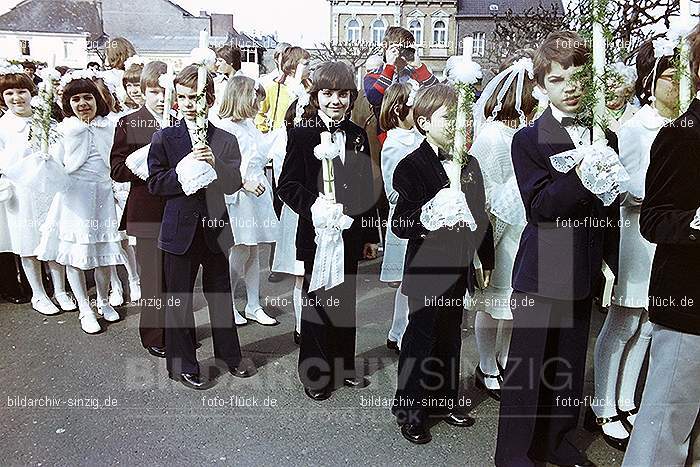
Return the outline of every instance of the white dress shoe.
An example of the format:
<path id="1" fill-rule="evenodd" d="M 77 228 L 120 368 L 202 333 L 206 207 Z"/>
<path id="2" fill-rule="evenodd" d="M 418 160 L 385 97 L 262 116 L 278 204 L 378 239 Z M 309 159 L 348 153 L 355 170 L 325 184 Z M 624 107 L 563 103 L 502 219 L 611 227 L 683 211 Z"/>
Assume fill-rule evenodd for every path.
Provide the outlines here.
<path id="1" fill-rule="evenodd" d="M 237 311 L 239 310 L 234 309 L 233 311 L 234 317 L 234 321 L 236 326 L 240 326 L 248 324 L 248 321 Z"/>
<path id="2" fill-rule="evenodd" d="M 103 305 L 98 308 L 98 313 L 103 316 L 106 321 L 111 322 L 115 322 L 120 320 L 121 318 L 117 311 L 110 305 Z"/>
<path id="3" fill-rule="evenodd" d="M 280 323 L 275 319 L 266 314 L 262 307 L 259 307 L 251 312 L 246 306 L 245 314 L 245 318 L 255 321 L 262 325 L 269 326 L 274 326 Z"/>
<path id="4" fill-rule="evenodd" d="M 63 311 L 73 311 L 77 309 L 77 304 L 69 294 L 65 292 L 60 293 L 55 293 L 54 297 Z"/>
<path id="5" fill-rule="evenodd" d="M 117 307 L 123 305 L 124 301 L 123 296 L 123 291 L 120 287 L 119 289 L 115 288 L 110 291 L 109 298 L 109 304 L 113 307 Z"/>
<path id="6" fill-rule="evenodd" d="M 32 308 L 40 313 L 44 315 L 54 315 L 62 311 L 57 307 L 46 297 L 42 297 L 40 298 L 32 298 L 31 300 Z"/>
<path id="7" fill-rule="evenodd" d="M 135 281 L 131 281 L 129 282 L 129 286 L 130 302 L 138 302 L 141 298 L 142 296 L 141 291 L 140 282 L 141 281 L 137 280 Z"/>
<path id="8" fill-rule="evenodd" d="M 80 310 L 79 318 L 81 327 L 83 331 L 89 334 L 97 333 L 101 331 L 101 328 L 98 322 L 95 313 L 90 309 L 85 310 Z"/>

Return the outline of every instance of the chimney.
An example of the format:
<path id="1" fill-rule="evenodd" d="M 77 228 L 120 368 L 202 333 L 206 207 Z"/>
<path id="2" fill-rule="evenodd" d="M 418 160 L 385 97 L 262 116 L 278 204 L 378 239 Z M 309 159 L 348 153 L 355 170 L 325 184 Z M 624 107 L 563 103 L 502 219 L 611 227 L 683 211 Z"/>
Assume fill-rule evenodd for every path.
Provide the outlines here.
<path id="1" fill-rule="evenodd" d="M 200 10 L 199 15 L 199 17 L 205 17 L 209 16 L 207 11 L 205 10 Z"/>

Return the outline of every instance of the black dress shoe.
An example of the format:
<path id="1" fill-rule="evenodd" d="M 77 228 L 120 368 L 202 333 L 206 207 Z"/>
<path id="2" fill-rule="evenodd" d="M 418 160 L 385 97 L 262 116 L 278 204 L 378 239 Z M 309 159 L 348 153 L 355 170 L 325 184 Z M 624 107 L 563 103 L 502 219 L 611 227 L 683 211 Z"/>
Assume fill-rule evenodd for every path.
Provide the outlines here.
<path id="1" fill-rule="evenodd" d="M 325 388 L 318 390 L 313 389 L 306 387 L 304 389 L 305 394 L 310 398 L 316 401 L 322 401 L 328 399 L 331 395 L 331 391 L 327 388 Z"/>
<path id="2" fill-rule="evenodd" d="M 464 414 L 451 413 L 445 417 L 444 416 L 444 421 L 450 425 L 458 427 L 469 427 L 473 426 L 475 422 L 474 418 L 468 415 Z"/>
<path id="3" fill-rule="evenodd" d="M 427 428 L 423 426 L 419 426 L 411 424 L 403 424 L 401 427 L 401 433 L 403 437 L 412 443 L 417 444 L 424 444 L 428 443 L 432 440 L 432 436 Z"/>
<path id="4" fill-rule="evenodd" d="M 592 409 L 589 407 L 586 412 L 584 419 L 584 429 L 592 433 L 599 433 L 607 444 L 611 447 L 622 452 L 625 452 L 629 441 L 629 435 L 625 438 L 616 438 L 605 433 L 602 428 L 603 424 L 619 421 L 623 421 L 623 417 L 619 414 L 615 416 L 604 418 L 596 417 Z"/>
<path id="5" fill-rule="evenodd" d="M 148 352 L 148 353 L 156 357 L 161 358 L 166 358 L 166 350 L 164 346 L 163 347 L 153 346 L 148 346 L 150 347 L 145 347 Z"/>
<path id="6" fill-rule="evenodd" d="M 501 393 L 500 389 L 492 389 L 487 387 L 485 383 L 485 379 L 496 379 L 501 386 L 503 382 L 501 375 L 486 375 L 480 368 L 478 363 L 475 369 L 475 383 L 476 387 L 481 389 L 485 391 L 490 397 L 497 401 L 501 401 Z"/>
<path id="7" fill-rule="evenodd" d="M 175 375 L 169 375 L 170 378 L 181 383 L 185 386 L 191 389 L 199 390 L 203 390 L 208 389 L 214 385 L 211 381 L 201 378 L 199 374 L 185 373 Z"/>
<path id="8" fill-rule="evenodd" d="M 272 283 L 276 283 L 280 282 L 284 280 L 284 275 L 280 273 L 271 272 L 268 277 L 268 281 Z"/>
<path id="9" fill-rule="evenodd" d="M 229 368 L 229 373 L 235 377 L 242 378 L 247 378 L 252 376 L 252 374 L 249 370 L 242 368 L 239 367 Z"/>
<path id="10" fill-rule="evenodd" d="M 370 381 L 363 377 L 356 377 L 354 378 L 345 378 L 343 381 L 343 385 L 348 387 L 355 388 L 362 388 L 366 387 L 370 385 Z"/>
<path id="11" fill-rule="evenodd" d="M 300 345 L 300 340 L 301 338 L 300 333 L 298 333 L 295 329 L 293 336 L 294 342 L 296 345 Z"/>
<path id="12" fill-rule="evenodd" d="M 15 291 L 9 292 L 2 294 L 2 298 L 6 301 L 15 304 L 23 304 L 31 302 L 31 295 L 24 292 L 24 290 L 17 290 Z"/>
<path id="13" fill-rule="evenodd" d="M 631 433 L 633 429 L 633 425 L 628 419 L 628 417 L 638 414 L 638 408 L 634 408 L 628 411 L 618 410 L 616 411 L 620 417 L 623 424 L 627 431 Z"/>
<path id="14" fill-rule="evenodd" d="M 388 349 L 393 350 L 398 354 L 400 354 L 400 349 L 397 341 L 394 341 L 387 338 L 386 345 Z"/>
<path id="15" fill-rule="evenodd" d="M 559 464 L 554 462 L 536 459 L 537 458 L 531 458 L 534 462 L 544 464 L 542 465 L 549 464 L 559 467 L 597 467 L 595 463 L 584 457 L 584 459 L 578 462 L 570 464 Z"/>

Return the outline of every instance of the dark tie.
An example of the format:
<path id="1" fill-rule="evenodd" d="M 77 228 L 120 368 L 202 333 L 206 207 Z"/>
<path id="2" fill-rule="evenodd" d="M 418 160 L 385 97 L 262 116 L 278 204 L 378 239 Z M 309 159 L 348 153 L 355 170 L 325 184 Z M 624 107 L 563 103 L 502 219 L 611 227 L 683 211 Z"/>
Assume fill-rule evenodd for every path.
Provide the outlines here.
<path id="1" fill-rule="evenodd" d="M 572 117 L 568 117 L 564 116 L 566 117 L 562 117 L 561 124 L 564 128 L 569 127 L 578 126 L 578 123 L 576 118 Z"/>

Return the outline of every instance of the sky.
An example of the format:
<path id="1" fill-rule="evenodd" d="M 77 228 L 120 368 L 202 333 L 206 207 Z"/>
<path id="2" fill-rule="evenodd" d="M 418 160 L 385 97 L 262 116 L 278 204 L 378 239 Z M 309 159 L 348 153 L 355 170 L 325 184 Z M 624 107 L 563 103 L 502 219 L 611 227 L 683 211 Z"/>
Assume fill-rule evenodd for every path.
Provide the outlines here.
<path id="1" fill-rule="evenodd" d="M 229 13 L 234 15 L 234 28 L 250 33 L 255 32 L 262 34 L 278 32 L 279 40 L 307 47 L 313 47 L 314 43 L 327 42 L 329 38 L 330 5 L 327 0 L 171 0 L 197 16 L 200 10 L 205 10 L 210 13 Z M 20 2 L 20 0 L 0 0 L 0 14 L 4 13 Z"/>

